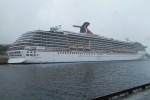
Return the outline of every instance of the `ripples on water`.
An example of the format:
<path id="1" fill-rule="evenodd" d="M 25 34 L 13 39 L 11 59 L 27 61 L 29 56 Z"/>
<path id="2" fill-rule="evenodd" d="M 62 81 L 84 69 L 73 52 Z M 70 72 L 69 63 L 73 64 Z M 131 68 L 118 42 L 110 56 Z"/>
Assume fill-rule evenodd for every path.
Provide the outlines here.
<path id="1" fill-rule="evenodd" d="M 111 93 L 115 92 L 135 86 L 144 84 L 150 82 L 150 61 L 128 61 L 124 62 L 111 62 L 89 63 L 79 63 L 57 64 L 36 64 L 24 65 L 0 65 L 0 100 L 89 100 L 93 98 L 105 95 Z"/>

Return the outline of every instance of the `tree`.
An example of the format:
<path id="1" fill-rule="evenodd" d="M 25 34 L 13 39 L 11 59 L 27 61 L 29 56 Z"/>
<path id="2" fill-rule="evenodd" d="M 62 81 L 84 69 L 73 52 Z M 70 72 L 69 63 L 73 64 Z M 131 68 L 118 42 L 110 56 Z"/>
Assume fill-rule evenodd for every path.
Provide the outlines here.
<path id="1" fill-rule="evenodd" d="M 6 53 L 7 49 L 8 49 L 9 45 L 0 45 L 0 53 L 1 55 Z"/>

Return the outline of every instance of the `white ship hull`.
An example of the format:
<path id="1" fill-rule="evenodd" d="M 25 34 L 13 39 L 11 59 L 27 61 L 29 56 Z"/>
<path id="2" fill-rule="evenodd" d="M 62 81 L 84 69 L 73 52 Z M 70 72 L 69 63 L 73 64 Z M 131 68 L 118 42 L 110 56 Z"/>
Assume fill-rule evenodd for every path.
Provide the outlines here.
<path id="1" fill-rule="evenodd" d="M 85 22 L 82 26 L 74 26 L 80 28 L 80 33 L 73 32 L 67 31 L 62 31 L 60 27 L 52 27 L 51 26 L 50 31 L 37 30 L 24 33 L 22 36 L 17 39 L 14 43 L 10 45 L 9 50 L 7 53 L 9 58 L 8 63 L 52 63 L 63 62 L 61 63 L 68 62 L 91 62 L 106 61 L 133 60 L 137 60 L 143 58 L 143 57 L 146 53 L 146 46 L 143 46 L 141 43 L 137 42 L 121 41 L 94 34 L 87 28 L 90 24 L 89 22 Z"/>
<path id="2" fill-rule="evenodd" d="M 9 63 L 59 63 L 76 62 L 90 62 L 107 61 L 119 61 L 123 60 L 121 61 L 130 60 L 138 60 L 144 57 L 145 56 L 145 52 L 140 52 L 137 54 L 129 54 L 125 53 L 127 54 L 119 53 L 121 54 L 117 53 L 99 53 L 83 52 L 69 52 L 65 51 L 61 52 L 51 51 L 34 51 L 22 50 L 18 51 L 20 50 L 16 50 L 12 51 L 8 51 L 8 53 L 13 52 L 19 51 L 19 54 L 12 57 L 10 55 L 8 62 Z"/>

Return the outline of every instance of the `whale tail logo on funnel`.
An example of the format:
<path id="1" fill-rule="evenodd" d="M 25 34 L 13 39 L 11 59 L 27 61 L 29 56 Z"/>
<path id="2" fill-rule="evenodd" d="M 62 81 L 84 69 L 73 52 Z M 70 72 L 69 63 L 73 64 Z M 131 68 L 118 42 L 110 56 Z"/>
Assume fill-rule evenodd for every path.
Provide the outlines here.
<path id="1" fill-rule="evenodd" d="M 80 28 L 80 33 L 93 34 L 88 28 L 88 26 L 91 24 L 88 22 L 83 22 L 85 23 L 81 26 L 74 25 L 74 27 L 76 27 Z"/>

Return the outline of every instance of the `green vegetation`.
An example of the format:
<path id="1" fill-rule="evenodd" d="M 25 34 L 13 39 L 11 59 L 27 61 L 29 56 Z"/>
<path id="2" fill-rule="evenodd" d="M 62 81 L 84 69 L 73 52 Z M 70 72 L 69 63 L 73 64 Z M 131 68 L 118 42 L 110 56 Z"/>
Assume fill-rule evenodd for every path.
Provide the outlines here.
<path id="1" fill-rule="evenodd" d="M 146 57 L 150 59 L 150 54 L 146 53 Z"/>
<path id="2" fill-rule="evenodd" d="M 8 50 L 9 45 L 0 45 L 0 55 L 2 55 L 6 54 L 7 48 Z"/>

